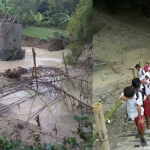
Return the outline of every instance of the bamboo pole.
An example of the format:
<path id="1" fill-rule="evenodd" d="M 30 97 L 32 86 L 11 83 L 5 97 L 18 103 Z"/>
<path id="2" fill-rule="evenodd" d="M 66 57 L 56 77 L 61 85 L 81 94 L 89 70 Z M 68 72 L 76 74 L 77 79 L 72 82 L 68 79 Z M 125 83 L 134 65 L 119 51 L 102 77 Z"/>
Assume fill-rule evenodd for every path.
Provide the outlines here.
<path id="1" fill-rule="evenodd" d="M 107 115 L 105 117 L 105 123 L 113 116 L 116 111 L 122 104 L 122 100 L 120 101 L 113 107 L 111 109 Z"/>
<path id="2" fill-rule="evenodd" d="M 67 75 L 68 73 L 68 71 L 65 58 L 64 53 L 63 51 L 62 53 L 64 62 L 66 73 Z"/>
<path id="3" fill-rule="evenodd" d="M 104 116 L 103 113 L 102 104 L 98 102 L 97 102 L 93 104 L 93 111 L 96 123 L 97 128 L 98 130 L 98 134 L 100 138 L 100 141 L 102 146 L 102 150 L 110 150 L 109 142 L 108 139 L 107 132 L 105 124 Z"/>
<path id="4" fill-rule="evenodd" d="M 134 70 L 134 67 L 131 67 L 133 76 L 133 78 L 136 78 Z"/>
<path id="5" fill-rule="evenodd" d="M 38 82 L 37 77 L 38 79 L 37 74 L 36 61 L 36 54 L 34 48 L 32 48 L 33 57 L 34 67 L 34 71 L 36 79 L 36 84 L 38 90 Z"/>

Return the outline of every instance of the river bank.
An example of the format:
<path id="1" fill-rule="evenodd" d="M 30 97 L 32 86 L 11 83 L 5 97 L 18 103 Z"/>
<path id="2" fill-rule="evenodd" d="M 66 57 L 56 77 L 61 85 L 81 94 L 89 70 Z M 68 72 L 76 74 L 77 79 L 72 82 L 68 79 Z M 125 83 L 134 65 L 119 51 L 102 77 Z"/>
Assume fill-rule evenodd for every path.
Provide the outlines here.
<path id="1" fill-rule="evenodd" d="M 100 11 L 101 12 L 94 11 L 94 16 L 95 22 L 99 25 L 100 29 L 98 33 L 94 35 L 93 40 L 93 57 L 94 61 L 93 72 L 93 102 L 99 101 L 103 104 L 104 114 L 108 113 L 109 109 L 115 105 L 115 103 L 125 87 L 131 85 L 131 81 L 133 78 L 131 67 L 140 62 L 142 68 L 147 60 L 149 63 L 150 49 L 150 42 L 149 44 L 150 35 L 149 28 L 150 24 L 150 20 L 147 18 L 142 16 L 137 13 L 129 12 L 117 14 L 110 14 L 106 12 Z M 117 111 L 110 121 L 112 122 L 107 125 L 109 141 L 111 146 L 111 150 L 115 150 L 118 142 L 124 141 L 124 138 L 117 137 L 120 132 L 125 132 L 130 130 L 134 130 L 133 126 L 130 126 L 125 120 L 125 110 L 126 108 L 124 104 Z M 135 75 L 137 72 L 135 69 Z"/>

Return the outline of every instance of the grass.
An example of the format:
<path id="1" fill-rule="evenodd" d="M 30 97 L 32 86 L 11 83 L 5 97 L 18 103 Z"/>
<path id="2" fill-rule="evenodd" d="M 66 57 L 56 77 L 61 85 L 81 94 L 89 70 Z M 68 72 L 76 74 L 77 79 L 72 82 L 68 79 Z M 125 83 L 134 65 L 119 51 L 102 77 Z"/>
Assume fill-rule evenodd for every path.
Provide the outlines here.
<path id="1" fill-rule="evenodd" d="M 54 28 L 50 28 L 40 27 L 29 26 L 29 27 L 22 28 L 22 35 L 31 36 L 31 37 L 44 38 L 49 38 L 53 36 L 53 32 L 57 32 L 63 34 L 67 33 L 63 30 L 58 29 Z"/>

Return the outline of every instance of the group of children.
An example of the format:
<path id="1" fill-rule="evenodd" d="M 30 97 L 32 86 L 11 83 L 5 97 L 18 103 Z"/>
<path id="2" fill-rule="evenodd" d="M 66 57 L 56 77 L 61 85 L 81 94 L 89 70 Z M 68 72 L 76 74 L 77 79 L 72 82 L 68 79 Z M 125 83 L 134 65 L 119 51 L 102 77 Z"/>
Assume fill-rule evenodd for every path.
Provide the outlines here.
<path id="1" fill-rule="evenodd" d="M 149 120 L 150 114 L 150 69 L 149 64 L 150 63 L 146 62 L 144 67 L 142 69 L 139 64 L 136 64 L 135 68 L 137 69 L 138 73 L 138 77 L 133 79 L 132 81 L 132 85 L 124 88 L 122 95 L 120 97 L 117 102 L 118 102 L 123 99 L 127 102 L 127 113 L 128 117 L 130 120 L 134 120 L 136 126 L 138 130 L 136 137 L 138 138 L 139 137 L 141 141 L 141 145 L 143 146 L 147 146 L 147 143 L 144 137 L 145 127 L 144 119 L 145 121 L 146 119 L 146 125 L 147 129 L 150 129 L 150 118 Z"/>

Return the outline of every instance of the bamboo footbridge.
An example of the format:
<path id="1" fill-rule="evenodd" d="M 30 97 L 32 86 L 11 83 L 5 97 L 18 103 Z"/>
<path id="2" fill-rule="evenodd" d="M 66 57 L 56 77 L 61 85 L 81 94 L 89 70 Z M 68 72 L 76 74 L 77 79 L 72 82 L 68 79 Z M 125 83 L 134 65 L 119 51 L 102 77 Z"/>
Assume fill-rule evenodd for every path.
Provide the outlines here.
<path id="1" fill-rule="evenodd" d="M 119 133 L 121 134 L 117 136 L 120 137 L 126 137 L 126 141 L 124 142 L 118 142 L 117 145 L 119 147 L 114 150 L 150 150 L 150 129 L 146 129 L 148 130 L 145 130 L 145 138 L 147 142 L 147 146 L 146 147 L 142 147 L 141 145 L 140 138 L 135 138 L 136 133 L 137 134 L 136 130 L 135 132 L 131 132 L 129 131 L 125 133 Z M 133 124 L 134 126 L 134 123 Z"/>
<path id="2" fill-rule="evenodd" d="M 107 130 L 105 124 L 108 120 L 109 121 L 111 115 L 110 114 L 114 113 L 117 109 L 121 103 L 121 102 L 115 107 L 112 109 L 110 111 L 104 119 L 104 117 L 103 113 L 102 104 L 98 102 L 93 104 L 93 110 L 95 119 L 98 132 L 99 137 L 98 141 L 100 142 L 100 147 L 98 148 L 92 149 L 95 150 L 129 150 L 150 150 L 150 129 L 145 130 L 145 138 L 147 142 L 147 146 L 146 147 L 142 147 L 141 145 L 140 138 L 136 138 L 137 131 L 130 131 L 130 128 L 128 132 L 122 132 L 117 135 L 118 138 L 122 138 L 121 137 L 125 138 L 124 142 L 119 142 L 115 144 L 117 144 L 117 148 L 115 149 L 111 149 L 109 143 L 109 135 L 107 135 Z M 127 123 L 132 124 L 134 128 L 134 121 L 130 121 Z"/>

